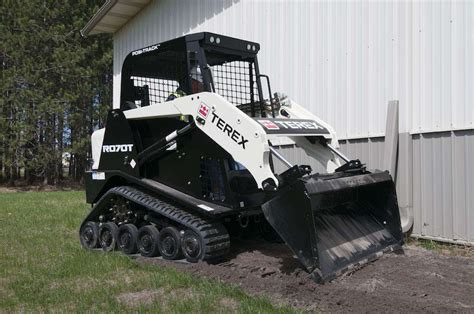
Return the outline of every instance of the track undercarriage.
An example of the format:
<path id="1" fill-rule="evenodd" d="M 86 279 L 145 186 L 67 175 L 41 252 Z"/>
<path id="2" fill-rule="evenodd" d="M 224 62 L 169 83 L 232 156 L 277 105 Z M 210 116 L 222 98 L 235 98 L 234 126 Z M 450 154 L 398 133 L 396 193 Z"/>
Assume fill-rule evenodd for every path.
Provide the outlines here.
<path id="1" fill-rule="evenodd" d="M 91 249 L 101 249 L 105 251 L 121 250 L 124 254 L 134 254 L 138 253 L 145 257 L 154 257 L 159 256 L 169 260 L 185 259 L 189 262 L 207 261 L 211 262 L 219 260 L 228 253 L 230 246 L 230 236 L 228 230 L 236 237 L 258 233 L 264 238 L 272 241 L 279 240 L 278 236 L 266 222 L 262 213 L 249 215 L 241 215 L 224 219 L 225 223 L 193 214 L 159 198 L 153 196 L 134 187 L 126 186 L 119 186 L 111 189 L 99 200 L 83 223 L 80 229 L 80 241 L 84 248 Z"/>

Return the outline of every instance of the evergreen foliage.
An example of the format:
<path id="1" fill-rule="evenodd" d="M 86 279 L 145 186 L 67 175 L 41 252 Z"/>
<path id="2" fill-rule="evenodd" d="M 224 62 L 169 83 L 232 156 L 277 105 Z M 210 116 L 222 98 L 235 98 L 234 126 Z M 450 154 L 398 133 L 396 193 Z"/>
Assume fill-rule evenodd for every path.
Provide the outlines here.
<path id="1" fill-rule="evenodd" d="M 81 180 L 90 156 L 90 135 L 94 129 L 103 125 L 107 110 L 111 108 L 112 96 L 112 39 L 110 35 L 98 35 L 84 38 L 80 34 L 80 30 L 97 10 L 103 1 L 93 0 L 58 1 L 46 0 L 32 0 L 28 1 L 2 0 L 0 4 L 0 67 L 1 71 L 0 90 L 0 179 L 12 185 L 18 179 L 23 179 L 30 183 L 58 184 L 66 173 L 76 180 Z M 66 152 L 70 154 L 69 170 L 63 171 L 63 156 Z"/>

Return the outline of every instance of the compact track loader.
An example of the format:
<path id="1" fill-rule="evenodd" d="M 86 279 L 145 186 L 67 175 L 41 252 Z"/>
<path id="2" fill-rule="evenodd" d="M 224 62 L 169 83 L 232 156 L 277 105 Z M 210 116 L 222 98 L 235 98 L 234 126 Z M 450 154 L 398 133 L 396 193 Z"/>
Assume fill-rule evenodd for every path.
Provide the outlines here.
<path id="1" fill-rule="evenodd" d="M 272 94 L 268 76 L 260 74 L 257 58 L 260 44 L 210 33 L 196 33 L 130 52 L 124 61 L 121 76 L 120 107 L 109 111 L 106 127 L 92 133 L 92 165 L 86 176 L 86 198 L 93 206 L 80 228 L 80 241 L 88 249 L 100 248 L 105 251 L 119 249 L 128 254 L 139 253 L 144 256 L 161 256 L 166 259 L 185 259 L 190 262 L 220 260 L 232 249 L 231 239 L 240 235 L 280 238 L 287 244 L 317 282 L 331 280 L 343 271 L 376 258 L 385 252 L 401 248 L 403 238 L 394 184 L 388 172 L 378 171 L 369 172 L 359 160 L 350 160 L 338 151 L 338 141 L 332 128 L 309 111 L 281 94 Z M 281 148 L 298 150 L 313 166 L 317 163 L 321 173 L 315 172 L 310 165 L 293 165 L 284 156 Z"/>

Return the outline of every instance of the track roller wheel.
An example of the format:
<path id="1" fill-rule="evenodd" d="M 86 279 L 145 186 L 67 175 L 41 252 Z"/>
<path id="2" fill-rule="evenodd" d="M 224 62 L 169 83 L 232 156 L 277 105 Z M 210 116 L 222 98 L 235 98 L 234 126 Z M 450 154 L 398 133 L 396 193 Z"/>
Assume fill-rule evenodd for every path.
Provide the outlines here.
<path id="1" fill-rule="evenodd" d="M 202 238 L 195 232 L 190 230 L 186 230 L 182 236 L 181 241 L 181 245 L 183 253 L 185 257 L 188 262 L 195 263 L 202 259 L 204 255 L 203 244 Z"/>
<path id="2" fill-rule="evenodd" d="M 120 249 L 126 254 L 133 254 L 137 252 L 137 248 L 138 230 L 136 226 L 132 224 L 125 224 L 118 227 L 117 240 L 117 244 Z"/>
<path id="3" fill-rule="evenodd" d="M 80 241 L 82 246 L 87 249 L 94 249 L 98 247 L 99 241 L 99 227 L 97 223 L 92 221 L 88 221 L 90 222 L 85 223 L 81 229 L 80 232 Z"/>
<path id="4" fill-rule="evenodd" d="M 159 237 L 159 231 L 154 226 L 150 225 L 142 226 L 138 231 L 138 250 L 141 255 L 147 257 L 154 257 L 160 254 L 158 247 Z"/>
<path id="5" fill-rule="evenodd" d="M 173 260 L 180 259 L 182 256 L 180 236 L 179 231 L 174 227 L 166 227 L 160 231 L 159 235 L 158 248 L 160 253 L 164 259 Z"/>
<path id="6" fill-rule="evenodd" d="M 116 240 L 117 238 L 118 228 L 116 224 L 112 222 L 109 222 L 102 224 L 99 229 L 99 244 L 103 251 L 107 252 L 115 250 L 117 246 L 117 242 Z"/>

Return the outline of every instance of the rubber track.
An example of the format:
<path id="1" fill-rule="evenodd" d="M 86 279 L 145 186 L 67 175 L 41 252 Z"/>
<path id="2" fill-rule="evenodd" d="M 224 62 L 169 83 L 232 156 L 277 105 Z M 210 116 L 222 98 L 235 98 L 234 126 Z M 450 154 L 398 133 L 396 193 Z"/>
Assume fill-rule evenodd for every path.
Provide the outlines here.
<path id="1" fill-rule="evenodd" d="M 204 256 L 202 260 L 211 261 L 224 255 L 229 251 L 230 243 L 229 235 L 225 227 L 220 222 L 213 222 L 201 217 L 192 214 L 184 210 L 178 208 L 162 200 L 158 199 L 132 187 L 126 186 L 120 186 L 109 189 L 107 195 L 113 194 L 121 196 L 133 202 L 165 217 L 194 231 L 202 237 L 204 244 Z"/>

